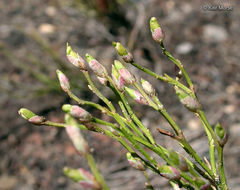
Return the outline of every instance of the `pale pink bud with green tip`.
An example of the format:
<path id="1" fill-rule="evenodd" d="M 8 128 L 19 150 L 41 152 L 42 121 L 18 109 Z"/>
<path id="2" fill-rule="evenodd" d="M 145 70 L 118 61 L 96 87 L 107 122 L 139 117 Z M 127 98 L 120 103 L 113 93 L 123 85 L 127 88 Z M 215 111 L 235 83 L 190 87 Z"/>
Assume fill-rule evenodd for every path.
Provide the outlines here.
<path id="1" fill-rule="evenodd" d="M 115 48 L 116 49 L 118 53 L 126 63 L 130 63 L 133 62 L 133 57 L 131 53 L 127 51 L 125 47 L 119 42 L 114 42 L 112 43 Z"/>
<path id="2" fill-rule="evenodd" d="M 179 171 L 175 168 L 171 166 L 165 165 L 161 165 L 163 166 L 159 166 L 159 170 L 162 176 L 170 180 L 180 180 L 181 176 Z"/>
<path id="3" fill-rule="evenodd" d="M 114 65 L 112 65 L 112 75 L 111 73 L 113 81 L 119 91 L 122 91 L 120 92 L 124 91 L 124 81 L 122 77 L 122 75 L 121 77 L 118 71 L 117 71 Z"/>
<path id="4" fill-rule="evenodd" d="M 141 79 L 141 84 L 143 88 L 143 89 L 147 95 L 151 96 L 155 95 L 155 90 L 151 84 L 147 81 L 143 79 Z"/>
<path id="5" fill-rule="evenodd" d="M 77 119 L 82 122 L 90 122 L 92 118 L 91 114 L 85 110 L 80 107 L 76 105 L 75 105 L 66 104 L 62 106 L 62 110 L 68 113 L 73 117 Z"/>
<path id="6" fill-rule="evenodd" d="M 97 78 L 101 84 L 106 86 L 108 81 L 107 78 L 103 77 L 97 77 Z"/>
<path id="7" fill-rule="evenodd" d="M 72 47 L 68 45 L 68 42 L 67 45 L 66 50 L 67 58 L 71 64 L 72 63 L 75 66 L 82 70 L 87 70 L 84 59 L 80 56 L 79 55 L 79 54 L 73 51 Z"/>
<path id="8" fill-rule="evenodd" d="M 74 169 L 66 167 L 64 167 L 63 171 L 65 175 L 71 179 L 75 182 L 80 184 L 84 189 L 87 188 L 96 190 L 100 190 L 101 188 L 101 187 L 97 182 L 94 176 L 85 170 L 80 168 L 81 169 Z"/>
<path id="9" fill-rule="evenodd" d="M 131 166 L 136 169 L 141 171 L 145 171 L 145 167 L 140 159 L 138 158 L 133 157 L 131 153 L 129 151 L 126 155 L 128 161 Z"/>
<path id="10" fill-rule="evenodd" d="M 132 84 L 137 81 L 136 80 L 135 76 L 124 67 L 120 61 L 116 60 L 115 59 L 114 64 L 116 69 L 119 73 L 122 78 L 124 79 L 125 83 L 130 84 Z"/>
<path id="11" fill-rule="evenodd" d="M 85 156 L 90 152 L 89 147 L 87 143 L 81 134 L 81 132 L 79 128 L 75 126 L 70 126 L 70 125 L 65 128 L 67 133 L 71 140 L 74 146 L 81 156 Z"/>
<path id="12" fill-rule="evenodd" d="M 40 116 L 37 115 L 28 109 L 24 108 L 22 108 L 18 111 L 19 115 L 20 115 L 25 119 L 29 121 L 30 123 L 38 125 L 41 124 L 47 120 L 44 117 Z"/>
<path id="13" fill-rule="evenodd" d="M 148 105 L 149 105 L 147 101 L 142 95 L 142 94 L 135 90 L 127 87 L 125 87 L 126 92 L 137 102 L 141 104 Z"/>
<path id="14" fill-rule="evenodd" d="M 153 16 L 150 20 L 150 27 L 152 34 L 153 39 L 157 42 L 159 43 L 162 42 L 164 38 L 164 34 L 159 24 L 158 23 L 157 19 L 154 17 Z"/>
<path id="15" fill-rule="evenodd" d="M 202 109 L 202 107 L 200 103 L 197 101 L 199 100 L 197 100 L 185 92 L 177 87 L 175 87 L 175 90 L 178 97 L 181 103 L 190 111 L 195 112 L 201 109 Z"/>
<path id="16" fill-rule="evenodd" d="M 95 74 L 99 77 L 105 78 L 107 74 L 107 72 L 106 68 L 95 59 L 90 55 L 88 54 L 86 54 L 86 58 L 88 62 L 89 66 Z"/>
<path id="17" fill-rule="evenodd" d="M 68 78 L 59 70 L 56 71 L 60 84 L 60 85 L 63 91 L 68 92 L 69 92 L 70 88 L 70 84 Z"/>

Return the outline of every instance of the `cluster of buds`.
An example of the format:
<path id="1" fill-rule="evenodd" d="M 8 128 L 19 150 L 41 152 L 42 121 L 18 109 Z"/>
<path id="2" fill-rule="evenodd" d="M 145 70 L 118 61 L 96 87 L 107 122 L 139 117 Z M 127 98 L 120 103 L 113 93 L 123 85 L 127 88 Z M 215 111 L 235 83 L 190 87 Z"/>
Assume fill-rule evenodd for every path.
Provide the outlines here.
<path id="1" fill-rule="evenodd" d="M 73 117 L 77 119 L 82 122 L 86 123 L 91 121 L 92 117 L 91 114 L 82 108 L 76 105 L 65 104 L 62 106 L 62 110 L 66 112 L 67 113 L 68 113 Z"/>
<path id="2" fill-rule="evenodd" d="M 112 43 L 115 48 L 117 51 L 118 55 L 122 57 L 123 60 L 127 63 L 132 63 L 133 61 L 133 57 L 131 53 L 127 51 L 125 47 L 119 42 L 114 42 Z"/>
<path id="3" fill-rule="evenodd" d="M 99 183 L 98 183 L 93 175 L 83 169 L 79 168 L 80 169 L 74 169 L 66 167 L 64 167 L 63 171 L 65 175 L 71 179 L 75 182 L 79 183 L 84 189 L 87 188 L 97 190 L 103 189 L 102 188 Z"/>
<path id="4" fill-rule="evenodd" d="M 145 171 L 145 167 L 140 159 L 135 157 L 134 157 L 129 151 L 126 155 L 128 161 L 131 166 L 136 169 L 141 171 Z"/>
<path id="5" fill-rule="evenodd" d="M 68 93 L 70 89 L 70 84 L 68 79 L 65 75 L 64 73 L 59 70 L 56 71 L 60 84 L 60 85 L 63 91 L 67 92 Z"/>
<path id="6" fill-rule="evenodd" d="M 47 120 L 42 116 L 36 115 L 36 114 L 29 110 L 25 108 L 22 108 L 18 111 L 19 115 L 20 115 L 25 119 L 29 121 L 29 122 L 33 124 L 38 125 L 45 124 L 43 123 Z"/>
<path id="7" fill-rule="evenodd" d="M 86 65 L 84 59 L 80 56 L 79 55 L 79 54 L 74 51 L 73 51 L 72 47 L 67 44 L 66 51 L 67 58 L 71 64 L 72 63 L 75 66 L 79 68 L 81 70 L 87 70 Z"/>
<path id="8" fill-rule="evenodd" d="M 161 43 L 162 42 L 164 38 L 164 34 L 156 18 L 154 17 L 153 16 L 150 20 L 150 31 L 151 29 L 153 39 L 158 43 Z"/>
<path id="9" fill-rule="evenodd" d="M 162 165 L 158 167 L 159 171 L 160 171 L 161 175 L 167 179 L 172 180 L 180 180 L 181 176 L 179 171 L 175 168 L 171 166 L 167 165 Z"/>
<path id="10" fill-rule="evenodd" d="M 147 100 L 143 97 L 141 93 L 133 89 L 126 87 L 125 88 L 126 92 L 137 102 L 144 105 L 149 105 Z"/>

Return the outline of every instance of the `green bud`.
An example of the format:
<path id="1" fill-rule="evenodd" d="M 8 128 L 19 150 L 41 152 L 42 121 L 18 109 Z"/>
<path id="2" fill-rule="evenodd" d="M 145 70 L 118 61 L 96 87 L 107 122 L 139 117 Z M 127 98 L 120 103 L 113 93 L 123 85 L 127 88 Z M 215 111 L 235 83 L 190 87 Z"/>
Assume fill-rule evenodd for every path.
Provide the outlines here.
<path id="1" fill-rule="evenodd" d="M 161 27 L 160 26 L 156 18 L 154 17 L 153 16 L 150 20 L 150 28 L 153 33 L 157 28 Z"/>
<path id="2" fill-rule="evenodd" d="M 218 123 L 215 125 L 215 132 L 217 136 L 221 139 L 223 139 L 226 133 L 226 132 L 222 126 Z"/>
<path id="3" fill-rule="evenodd" d="M 21 108 L 18 112 L 20 116 L 21 116 L 25 119 L 28 120 L 37 115 L 31 111 L 30 110 L 25 108 Z"/>
<path id="4" fill-rule="evenodd" d="M 121 62 L 117 60 L 114 60 L 114 64 L 116 69 L 119 71 L 121 69 L 125 68 Z"/>
<path id="5" fill-rule="evenodd" d="M 147 101 L 142 95 L 142 94 L 135 90 L 127 87 L 125 87 L 126 92 L 137 102 L 141 104 L 148 105 L 149 105 Z"/>
<path id="6" fill-rule="evenodd" d="M 86 54 L 86 58 L 88 62 L 89 66 L 92 70 L 97 76 L 102 78 L 106 78 L 107 72 L 106 68 L 95 59 L 90 55 L 88 54 Z"/>
<path id="7" fill-rule="evenodd" d="M 78 54 L 77 53 L 73 51 L 72 47 L 67 43 L 66 52 L 67 57 L 68 56 L 72 56 L 74 58 L 78 59 Z"/>
<path id="8" fill-rule="evenodd" d="M 124 46 L 119 42 L 114 42 L 112 43 L 115 48 L 120 56 L 125 56 L 129 53 L 128 52 Z"/>

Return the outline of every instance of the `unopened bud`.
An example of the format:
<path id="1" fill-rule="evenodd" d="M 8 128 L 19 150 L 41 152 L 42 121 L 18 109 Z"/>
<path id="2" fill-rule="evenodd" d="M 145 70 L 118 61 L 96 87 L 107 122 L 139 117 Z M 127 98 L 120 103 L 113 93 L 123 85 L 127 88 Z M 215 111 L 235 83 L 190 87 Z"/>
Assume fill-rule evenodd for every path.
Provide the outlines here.
<path id="1" fill-rule="evenodd" d="M 56 71 L 60 84 L 60 85 L 63 91 L 68 92 L 70 89 L 70 84 L 68 78 L 59 70 Z"/>
<path id="2" fill-rule="evenodd" d="M 145 167 L 140 159 L 138 158 L 133 157 L 131 153 L 129 151 L 126 155 L 128 161 L 131 166 L 136 169 L 141 171 L 145 171 Z"/>
<path id="3" fill-rule="evenodd" d="M 161 165 L 163 166 L 159 166 L 159 170 L 162 176 L 170 180 L 180 180 L 181 176 L 178 170 L 175 168 L 171 166 L 165 165 Z"/>
<path id="4" fill-rule="evenodd" d="M 151 84 L 147 81 L 143 79 L 141 79 L 141 84 L 143 88 L 143 89 L 146 93 L 147 95 L 151 96 L 155 95 L 155 90 Z"/>
<path id="5" fill-rule="evenodd" d="M 164 37 L 164 35 L 160 26 L 158 23 L 157 19 L 154 17 L 153 16 L 150 20 L 150 27 L 152 34 L 153 39 L 157 42 L 159 43 L 163 41 Z"/>
<path id="6" fill-rule="evenodd" d="M 71 140 L 74 146 L 81 156 L 85 156 L 86 155 L 90 152 L 88 144 L 84 138 L 83 137 L 79 128 L 75 126 L 70 126 L 70 125 L 65 128 L 67 133 Z"/>
<path id="7" fill-rule="evenodd" d="M 97 77 L 99 81 L 101 84 L 106 86 L 108 81 L 107 78 L 103 77 Z"/>
<path id="8" fill-rule="evenodd" d="M 133 61 L 133 56 L 129 51 L 128 54 L 123 56 L 122 55 L 122 60 L 123 58 L 124 62 L 128 63 L 132 63 Z"/>
<path id="9" fill-rule="evenodd" d="M 66 167 L 64 167 L 63 171 L 65 175 L 71 179 L 75 182 L 79 183 L 84 189 L 86 188 L 90 188 L 96 190 L 102 189 L 101 188 L 101 187 L 97 182 L 94 176 L 88 172 L 83 169 L 74 169 Z"/>
<path id="10" fill-rule="evenodd" d="M 180 102 L 190 111 L 195 112 L 198 110 L 202 109 L 202 107 L 198 101 L 194 98 L 190 96 L 190 95 L 186 93 L 182 90 L 177 87 L 175 87 L 176 93 L 179 98 Z"/>
<path id="11" fill-rule="evenodd" d="M 67 45 L 66 50 L 67 58 L 71 64 L 72 63 L 75 66 L 82 70 L 87 70 L 84 59 L 80 56 L 79 57 L 78 53 L 74 52 L 71 46 L 68 45 L 68 42 Z"/>
<path id="12" fill-rule="evenodd" d="M 227 133 L 223 127 L 218 123 L 215 125 L 215 133 L 218 138 L 219 143 L 222 147 L 223 146 L 226 144 L 228 138 Z"/>
<path id="13" fill-rule="evenodd" d="M 25 119 L 29 121 L 30 123 L 38 125 L 41 124 L 47 120 L 44 117 L 40 116 L 37 115 L 28 109 L 24 108 L 22 108 L 18 111 L 19 115 L 20 115 Z"/>
<path id="14" fill-rule="evenodd" d="M 46 120 L 47 119 L 42 116 L 35 115 L 37 116 L 34 116 L 28 120 L 30 123 L 37 125 L 43 124 Z"/>
<path id="15" fill-rule="evenodd" d="M 112 75 L 111 73 L 113 81 L 119 91 L 122 91 L 120 92 L 124 91 L 124 80 L 122 76 L 121 77 L 118 71 L 117 71 L 114 65 L 112 65 Z"/>
<path id="16" fill-rule="evenodd" d="M 136 80 L 135 76 L 124 67 L 120 61 L 115 60 L 114 63 L 116 69 L 119 73 L 122 78 L 124 79 L 125 83 L 130 84 L 134 84 L 132 83 L 136 82 Z"/>
<path id="17" fill-rule="evenodd" d="M 37 115 L 31 111 L 30 110 L 25 108 L 21 108 L 18 112 L 20 116 L 21 116 L 25 119 L 28 120 Z"/>
<path id="18" fill-rule="evenodd" d="M 95 74 L 99 77 L 105 78 L 106 74 L 107 76 L 107 72 L 106 68 L 95 59 L 90 55 L 88 54 L 86 54 L 86 58 L 88 62 L 89 66 Z"/>
<path id="19" fill-rule="evenodd" d="M 148 103 L 146 99 L 142 96 L 142 94 L 135 90 L 127 87 L 125 87 L 125 89 L 130 96 L 137 102 L 141 104 L 148 105 Z"/>
<path id="20" fill-rule="evenodd" d="M 124 46 L 119 42 L 114 42 L 112 43 L 115 48 L 116 49 L 118 54 L 121 56 L 125 56 L 129 53 L 128 52 Z"/>
<path id="21" fill-rule="evenodd" d="M 82 122 L 87 122 L 91 121 L 91 119 L 92 117 L 90 113 L 80 107 L 76 105 L 74 105 L 66 104 L 62 106 L 62 110 L 68 113 L 73 117 L 77 119 Z"/>

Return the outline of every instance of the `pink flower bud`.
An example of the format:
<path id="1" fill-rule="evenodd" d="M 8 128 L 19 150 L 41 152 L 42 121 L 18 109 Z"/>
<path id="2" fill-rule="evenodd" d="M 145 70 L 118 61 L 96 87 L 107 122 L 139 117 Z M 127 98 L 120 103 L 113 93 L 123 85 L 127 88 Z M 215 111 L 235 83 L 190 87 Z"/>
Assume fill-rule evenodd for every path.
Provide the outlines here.
<path id="1" fill-rule="evenodd" d="M 152 36 L 155 41 L 159 43 L 163 41 L 164 37 L 164 35 L 161 28 L 160 27 L 156 29 L 152 32 Z"/>
<path id="2" fill-rule="evenodd" d="M 89 148 L 87 143 L 81 134 L 81 132 L 79 128 L 75 126 L 68 126 L 65 128 L 67 133 L 71 140 L 74 146 L 81 156 L 84 156 L 90 152 Z"/>
<path id="3" fill-rule="evenodd" d="M 87 122 L 91 121 L 91 119 L 92 117 L 90 113 L 80 107 L 76 105 L 74 105 L 66 104 L 62 106 L 62 110 L 68 113 L 73 117 L 77 119 L 82 122 Z"/>
<path id="4" fill-rule="evenodd" d="M 77 54 L 79 53 L 74 52 L 71 47 L 72 46 L 70 46 L 67 44 L 66 52 L 67 56 L 67 58 L 71 64 L 72 63 L 75 66 L 82 70 L 87 70 L 84 59 Z"/>
<path id="5" fill-rule="evenodd" d="M 122 77 L 122 75 L 121 77 L 118 71 L 117 71 L 114 65 L 112 65 L 112 78 L 114 83 L 119 91 L 122 91 L 120 92 L 124 91 L 124 81 Z"/>
<path id="6" fill-rule="evenodd" d="M 151 84 L 147 81 L 143 79 L 141 79 L 141 84 L 143 88 L 143 89 L 146 93 L 147 94 L 150 96 L 156 95 L 155 94 L 155 90 Z"/>
<path id="7" fill-rule="evenodd" d="M 164 37 L 164 35 L 160 26 L 156 18 L 154 17 L 153 16 L 150 20 L 150 27 L 152 34 L 153 39 L 157 42 L 159 43 L 163 41 Z"/>
<path id="8" fill-rule="evenodd" d="M 40 116 L 36 115 L 36 116 L 31 117 L 28 121 L 33 124 L 39 125 L 40 124 L 41 124 L 47 120 L 42 116 Z"/>
<path id="9" fill-rule="evenodd" d="M 70 90 L 70 86 L 68 78 L 59 70 L 55 71 L 57 72 L 58 80 L 59 78 L 60 85 L 63 91 L 68 92 Z"/>
<path id="10" fill-rule="evenodd" d="M 162 166 L 161 167 L 160 165 L 159 170 L 162 176 L 170 180 L 178 180 L 182 177 L 181 176 L 178 170 L 175 168 L 171 166 L 165 165 Z"/>
<path id="11" fill-rule="evenodd" d="M 98 184 L 98 183 L 93 175 L 83 169 L 74 169 L 66 167 L 64 167 L 63 171 L 66 176 L 70 178 L 74 181 L 78 183 L 85 189 L 85 188 L 89 188 L 97 190 L 100 190 L 101 188 L 100 184 Z"/>
<path id="12" fill-rule="evenodd" d="M 149 105 L 147 101 L 142 95 L 142 94 L 137 91 L 127 87 L 125 87 L 125 89 L 128 93 L 136 102 L 141 103 L 139 104 Z"/>
<path id="13" fill-rule="evenodd" d="M 120 61 L 116 60 L 115 59 L 114 64 L 116 69 L 119 73 L 120 75 L 124 80 L 127 84 L 133 84 L 136 80 L 133 74 L 128 71 L 122 64 Z"/>
<path id="14" fill-rule="evenodd" d="M 107 72 L 106 68 L 95 59 L 90 55 L 88 54 L 86 54 L 86 57 L 89 64 L 89 66 L 95 74 L 99 77 L 105 78 L 106 74 L 107 76 Z"/>
<path id="15" fill-rule="evenodd" d="M 136 169 L 141 171 L 145 171 L 145 167 L 140 159 L 138 158 L 133 157 L 129 151 L 126 155 L 128 161 L 131 166 Z"/>

